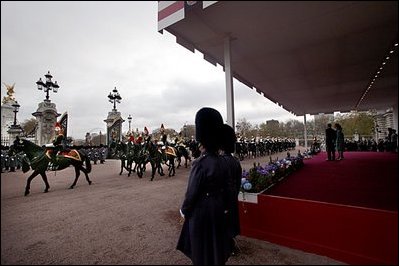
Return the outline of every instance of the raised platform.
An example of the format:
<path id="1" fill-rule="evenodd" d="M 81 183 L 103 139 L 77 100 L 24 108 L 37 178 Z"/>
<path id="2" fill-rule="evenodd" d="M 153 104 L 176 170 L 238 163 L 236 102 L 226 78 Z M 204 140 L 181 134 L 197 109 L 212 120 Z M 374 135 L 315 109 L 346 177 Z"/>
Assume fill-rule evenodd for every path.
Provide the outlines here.
<path id="1" fill-rule="evenodd" d="M 242 235 L 268 241 L 274 243 L 330 257 L 351 264 L 398 264 L 398 223 L 397 200 L 397 155 L 378 153 L 347 153 L 346 160 L 337 162 L 326 162 L 322 153 L 310 160 L 305 160 L 305 167 L 265 193 L 257 195 L 257 203 L 246 201 L 240 201 L 240 218 Z M 368 186 L 378 184 L 373 194 Z M 306 195 L 301 197 L 280 196 L 285 193 L 291 195 Z M 338 196 L 324 194 L 328 193 L 338 193 Z M 352 167 L 356 167 L 355 171 L 347 171 Z M 379 170 L 382 167 L 390 171 Z M 381 177 L 375 173 L 384 173 Z M 356 182 L 358 189 L 353 189 Z M 284 186 L 292 188 L 284 190 Z M 357 172 L 364 176 L 359 177 Z M 311 179 L 318 178 L 317 182 Z M 335 168 L 333 173 L 330 168 Z M 396 203 L 391 201 L 396 198 Z M 367 206 L 369 202 L 373 206 Z M 360 164 L 364 167 L 359 169 Z"/>

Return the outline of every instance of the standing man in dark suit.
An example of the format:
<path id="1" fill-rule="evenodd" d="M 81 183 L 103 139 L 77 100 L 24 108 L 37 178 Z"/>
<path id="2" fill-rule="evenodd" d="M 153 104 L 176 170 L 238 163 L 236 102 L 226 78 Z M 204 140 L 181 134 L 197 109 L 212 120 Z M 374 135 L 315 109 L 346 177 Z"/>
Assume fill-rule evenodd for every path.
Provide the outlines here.
<path id="1" fill-rule="evenodd" d="M 334 161 L 335 159 L 335 147 L 336 135 L 336 131 L 332 128 L 332 124 L 328 122 L 327 127 L 327 128 L 325 132 L 326 138 L 326 143 L 327 161 Z"/>

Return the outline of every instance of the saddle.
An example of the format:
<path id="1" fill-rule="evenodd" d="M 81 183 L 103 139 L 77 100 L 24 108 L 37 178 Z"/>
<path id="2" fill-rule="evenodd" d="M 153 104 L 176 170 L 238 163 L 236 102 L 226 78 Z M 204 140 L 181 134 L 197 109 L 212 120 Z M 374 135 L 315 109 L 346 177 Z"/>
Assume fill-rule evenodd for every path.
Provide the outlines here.
<path id="1" fill-rule="evenodd" d="M 165 153 L 176 157 L 177 156 L 174 148 L 169 146 L 167 146 L 165 150 Z"/>
<path id="2" fill-rule="evenodd" d="M 57 158 L 70 158 L 79 161 L 81 161 L 81 159 L 80 155 L 76 149 L 71 149 L 73 150 L 65 151 L 60 151 L 56 154 Z M 53 150 L 50 150 L 50 149 L 46 151 L 46 155 L 50 160 L 51 158 L 51 152 L 53 152 Z"/>

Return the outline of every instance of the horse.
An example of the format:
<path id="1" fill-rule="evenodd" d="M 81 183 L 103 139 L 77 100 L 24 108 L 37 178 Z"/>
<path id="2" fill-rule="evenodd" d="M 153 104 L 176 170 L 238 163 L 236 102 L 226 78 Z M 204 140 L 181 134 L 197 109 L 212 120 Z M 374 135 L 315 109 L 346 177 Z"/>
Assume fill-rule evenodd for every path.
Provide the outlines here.
<path id="1" fill-rule="evenodd" d="M 151 179 L 149 180 L 153 181 L 157 169 L 160 176 L 164 176 L 163 169 L 161 164 L 162 160 L 162 154 L 157 148 L 155 144 L 150 141 L 146 141 L 143 146 L 143 149 L 140 151 L 140 155 L 139 155 L 142 159 L 137 167 L 138 171 L 142 173 L 145 171 L 146 164 L 149 162 L 151 164 L 152 170 Z"/>
<path id="2" fill-rule="evenodd" d="M 188 161 L 191 161 L 191 158 L 187 149 L 184 145 L 178 145 L 174 148 L 176 148 L 177 159 L 178 165 L 177 164 L 176 168 L 179 168 L 181 164 L 181 157 L 183 156 L 185 159 L 185 168 L 189 167 L 188 166 Z"/>
<path id="3" fill-rule="evenodd" d="M 85 175 L 87 181 L 91 186 L 92 182 L 87 174 L 91 172 L 91 165 L 89 157 L 83 152 L 73 149 L 66 154 L 60 155 L 56 155 L 56 160 L 52 165 L 52 169 L 49 169 L 49 165 L 52 160 L 46 148 L 37 145 L 30 141 L 25 139 L 21 139 L 17 136 L 10 148 L 16 151 L 17 153 L 22 152 L 26 154 L 27 160 L 23 160 L 23 172 L 28 172 L 31 166 L 33 173 L 28 177 L 25 189 L 25 197 L 30 193 L 30 185 L 33 178 L 40 174 L 45 184 L 45 188 L 44 193 L 47 193 L 50 187 L 46 175 L 46 170 L 62 170 L 72 165 L 75 169 L 75 180 L 69 188 L 73 189 L 77 183 L 81 170 Z M 85 167 L 83 167 L 83 163 L 85 163 Z"/>
<path id="4" fill-rule="evenodd" d="M 186 147 L 187 145 L 191 153 L 193 158 L 195 159 L 199 157 L 201 154 L 201 152 L 199 148 L 199 144 L 198 142 L 194 140 L 189 140 L 191 141 L 186 142 Z"/>
<path id="5" fill-rule="evenodd" d="M 168 167 L 168 176 L 170 177 L 175 175 L 175 160 L 177 157 L 177 149 L 171 146 L 165 146 L 167 147 L 162 147 L 161 150 L 163 157 L 163 159 L 165 163 Z"/>
<path id="6" fill-rule="evenodd" d="M 116 143 L 114 148 L 114 152 L 116 156 L 121 162 L 120 172 L 119 175 L 121 175 L 123 171 L 123 169 L 126 169 L 128 172 L 128 176 L 130 176 L 131 169 L 132 163 L 131 153 L 128 152 L 128 148 L 127 144 L 122 142 L 117 142 L 119 143 Z"/>
<path id="7" fill-rule="evenodd" d="M 137 167 L 142 160 L 143 160 L 142 156 L 140 156 L 140 150 L 141 148 L 139 144 L 127 143 L 120 142 L 116 144 L 115 148 L 115 152 L 117 156 L 121 161 L 121 169 L 119 174 L 120 176 L 125 168 L 128 172 L 128 176 L 130 176 L 132 171 L 135 172 Z M 140 178 L 142 177 L 142 170 L 141 168 L 137 170 L 137 173 Z M 132 167 L 133 163 L 135 163 L 135 167 Z"/>

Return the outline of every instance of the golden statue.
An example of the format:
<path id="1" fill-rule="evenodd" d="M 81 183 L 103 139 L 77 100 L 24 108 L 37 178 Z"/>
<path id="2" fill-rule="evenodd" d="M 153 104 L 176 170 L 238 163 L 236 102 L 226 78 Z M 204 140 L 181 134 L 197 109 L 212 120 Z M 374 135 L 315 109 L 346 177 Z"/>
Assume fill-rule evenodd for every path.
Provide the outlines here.
<path id="1" fill-rule="evenodd" d="M 5 86 L 7 90 L 7 96 L 4 96 L 2 102 L 4 104 L 11 101 L 15 101 L 15 97 L 13 96 L 15 92 L 14 93 L 14 89 L 15 83 L 11 86 L 4 83 L 3 83 Z"/>

